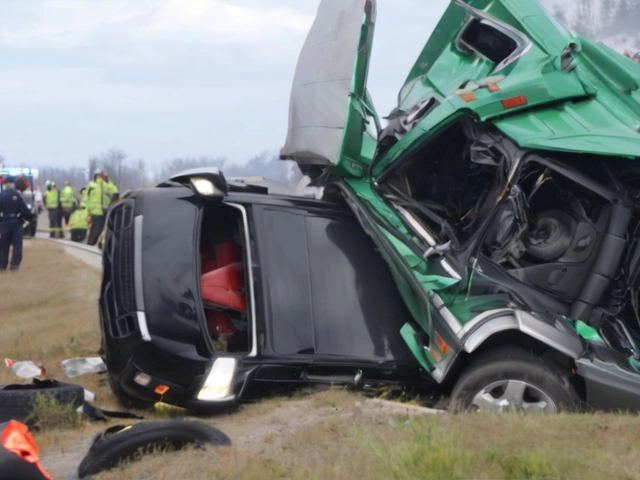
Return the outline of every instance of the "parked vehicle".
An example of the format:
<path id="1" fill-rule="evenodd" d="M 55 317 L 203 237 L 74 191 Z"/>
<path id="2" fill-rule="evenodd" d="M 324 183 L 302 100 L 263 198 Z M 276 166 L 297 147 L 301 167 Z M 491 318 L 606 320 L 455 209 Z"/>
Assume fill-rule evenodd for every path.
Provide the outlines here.
<path id="1" fill-rule="evenodd" d="M 535 2 L 512 0 L 453 0 L 410 72 L 383 130 L 365 86 L 375 21 L 375 0 L 323 1 L 300 57 L 292 91 L 289 132 L 281 157 L 294 160 L 327 191 L 335 190 L 349 205 L 393 271 L 393 276 L 412 317 L 400 331 L 425 372 L 442 385 L 453 384 L 452 401 L 457 408 L 541 410 L 551 412 L 585 403 L 596 408 L 637 410 L 640 405 L 640 306 L 640 162 L 640 66 L 607 47 L 569 32 Z"/>

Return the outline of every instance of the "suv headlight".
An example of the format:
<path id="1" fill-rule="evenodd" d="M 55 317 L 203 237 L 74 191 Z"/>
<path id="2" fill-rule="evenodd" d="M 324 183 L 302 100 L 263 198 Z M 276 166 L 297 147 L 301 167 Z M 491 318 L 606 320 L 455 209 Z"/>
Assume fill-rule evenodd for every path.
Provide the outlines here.
<path id="1" fill-rule="evenodd" d="M 216 401 L 227 400 L 233 398 L 232 391 L 235 372 L 237 363 L 235 358 L 229 357 L 220 357 L 215 360 L 203 386 L 197 396 L 197 400 L 210 401 Z"/>
<path id="2" fill-rule="evenodd" d="M 191 182 L 199 194 L 204 195 L 215 195 L 224 196 L 224 192 L 220 190 L 215 186 L 213 182 L 206 178 L 192 178 Z"/>

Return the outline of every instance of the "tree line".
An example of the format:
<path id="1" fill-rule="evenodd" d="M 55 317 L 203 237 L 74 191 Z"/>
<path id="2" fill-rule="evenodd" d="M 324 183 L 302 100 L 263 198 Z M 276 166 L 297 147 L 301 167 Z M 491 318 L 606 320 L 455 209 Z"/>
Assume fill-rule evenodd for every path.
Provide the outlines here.
<path id="1" fill-rule="evenodd" d="M 575 6 L 570 6 L 566 3 L 562 5 L 556 5 L 553 11 L 554 16 L 562 23 L 578 33 L 591 38 L 603 38 L 620 34 L 624 34 L 637 37 L 638 31 L 637 23 L 640 18 L 640 2 L 636 0 L 602 0 L 598 2 L 591 0 L 579 0 Z M 568 8 L 575 9 L 572 16 L 568 15 Z"/>
<path id="2" fill-rule="evenodd" d="M 265 151 L 243 163 L 232 162 L 223 157 L 206 156 L 192 157 L 179 157 L 167 160 L 157 169 L 149 169 L 144 159 L 128 157 L 125 152 L 117 148 L 112 148 L 105 152 L 89 157 L 86 167 L 72 166 L 40 166 L 38 182 L 43 190 L 46 181 L 54 181 L 60 189 L 68 180 L 76 191 L 87 185 L 97 170 L 105 170 L 121 192 L 132 189 L 149 186 L 156 184 L 186 169 L 205 167 L 219 167 L 226 177 L 263 177 L 294 186 L 302 176 L 295 162 L 279 160 L 277 154 Z M 11 165 L 16 166 L 29 167 L 29 165 Z"/>

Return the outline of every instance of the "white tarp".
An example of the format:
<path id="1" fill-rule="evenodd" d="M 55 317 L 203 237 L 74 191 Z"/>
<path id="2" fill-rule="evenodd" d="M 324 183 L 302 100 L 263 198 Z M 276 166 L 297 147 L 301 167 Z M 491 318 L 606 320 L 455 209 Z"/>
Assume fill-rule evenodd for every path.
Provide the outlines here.
<path id="1" fill-rule="evenodd" d="M 353 72 L 367 0 L 321 0 L 315 21 L 307 37 L 298 61 L 291 93 L 289 111 L 289 125 L 286 143 L 280 153 L 281 159 L 290 159 L 302 164 L 335 164 L 342 139 Z"/>

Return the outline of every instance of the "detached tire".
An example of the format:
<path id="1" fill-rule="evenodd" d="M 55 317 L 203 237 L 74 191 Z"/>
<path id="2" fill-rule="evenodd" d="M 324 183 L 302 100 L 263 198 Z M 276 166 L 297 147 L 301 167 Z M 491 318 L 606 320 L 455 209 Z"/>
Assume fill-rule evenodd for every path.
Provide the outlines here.
<path id="1" fill-rule="evenodd" d="M 150 401 L 146 401 L 132 396 L 122 390 L 120 386 L 110 372 L 107 376 L 109 386 L 112 392 L 119 402 L 125 407 L 134 408 L 142 410 L 146 410 L 151 408 L 154 406 L 154 402 Z"/>
<path id="2" fill-rule="evenodd" d="M 37 396 L 42 395 L 54 398 L 58 403 L 63 404 L 71 403 L 76 407 L 82 405 L 84 398 L 84 391 L 83 387 L 79 385 L 60 382 L 53 380 L 40 380 L 34 379 L 32 383 L 28 384 L 13 384 L 0 386 L 0 423 L 13 419 L 25 422 L 32 412 Z"/>
<path id="3" fill-rule="evenodd" d="M 96 437 L 89 451 L 78 468 L 78 476 L 82 478 L 114 467 L 121 461 L 132 457 L 140 453 L 149 453 L 155 451 L 177 450 L 187 445 L 194 445 L 202 447 L 206 444 L 220 446 L 230 445 L 231 441 L 223 432 L 204 423 L 186 420 L 170 420 L 166 421 L 143 422 L 131 426 L 120 426 L 112 427 Z"/>
<path id="4" fill-rule="evenodd" d="M 508 411 L 527 411 L 543 413 L 556 413 L 560 411 L 574 411 L 579 403 L 578 396 L 569 381 L 569 372 L 563 372 L 560 366 L 546 362 L 541 358 L 531 353 L 518 348 L 505 348 L 490 351 L 478 357 L 461 375 L 453 390 L 451 398 L 451 410 L 458 412 L 470 410 L 482 410 L 500 413 Z"/>

